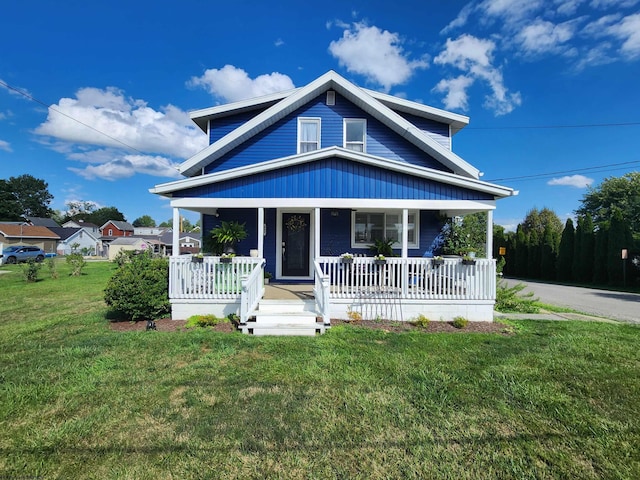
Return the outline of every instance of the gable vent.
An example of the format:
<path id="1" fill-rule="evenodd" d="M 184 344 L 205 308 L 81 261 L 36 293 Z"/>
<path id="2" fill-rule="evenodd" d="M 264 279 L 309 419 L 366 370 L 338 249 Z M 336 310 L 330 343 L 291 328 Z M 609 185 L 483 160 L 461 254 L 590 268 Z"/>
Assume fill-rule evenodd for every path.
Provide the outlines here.
<path id="1" fill-rule="evenodd" d="M 329 90 L 328 92 L 327 90 L 326 101 L 326 105 L 331 106 L 335 105 L 335 91 Z"/>

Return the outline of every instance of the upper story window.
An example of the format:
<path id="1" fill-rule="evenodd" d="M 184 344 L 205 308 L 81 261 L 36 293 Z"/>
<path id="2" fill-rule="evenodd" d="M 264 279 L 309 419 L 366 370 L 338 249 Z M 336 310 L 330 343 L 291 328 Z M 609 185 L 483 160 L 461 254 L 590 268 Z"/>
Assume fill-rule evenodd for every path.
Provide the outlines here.
<path id="1" fill-rule="evenodd" d="M 321 122 L 320 118 L 298 118 L 298 153 L 304 153 L 320 149 L 320 132 Z"/>
<path id="2" fill-rule="evenodd" d="M 366 119 L 344 119 L 344 148 L 362 152 L 366 152 L 366 146 L 365 142 L 366 136 Z"/>

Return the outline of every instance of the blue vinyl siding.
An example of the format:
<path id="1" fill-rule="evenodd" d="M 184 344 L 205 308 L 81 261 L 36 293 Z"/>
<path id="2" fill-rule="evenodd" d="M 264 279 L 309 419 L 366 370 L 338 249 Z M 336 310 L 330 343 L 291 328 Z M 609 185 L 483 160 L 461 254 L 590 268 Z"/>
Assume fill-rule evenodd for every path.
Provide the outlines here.
<path id="1" fill-rule="evenodd" d="M 215 142 L 262 112 L 262 110 L 255 111 L 243 112 L 235 115 L 218 118 L 209 121 L 209 144 L 215 143 Z"/>
<path id="2" fill-rule="evenodd" d="M 445 148 L 451 151 L 451 142 L 449 129 L 449 125 L 402 112 L 396 112 L 404 118 L 415 125 Z"/>
<path id="3" fill-rule="evenodd" d="M 227 198 L 357 198 L 380 199 L 443 200 L 484 200 L 493 199 L 492 195 L 416 177 L 402 173 L 386 170 L 382 168 L 337 158 L 330 158 L 314 162 L 301 164 L 281 169 L 246 176 L 226 181 L 184 190 L 179 194 L 184 197 Z"/>
<path id="4" fill-rule="evenodd" d="M 340 95 L 336 94 L 336 104 L 330 107 L 325 104 L 325 92 L 304 106 L 253 137 L 205 168 L 205 174 L 245 166 L 297 154 L 297 117 L 308 117 L 321 118 L 321 148 L 333 146 L 343 146 L 343 118 L 365 118 L 367 122 L 367 153 L 382 157 L 440 170 L 451 171 L 431 157 L 382 124 Z M 235 122 L 236 117 L 231 117 L 235 120 L 229 131 L 237 127 L 242 122 Z M 216 127 L 216 132 L 222 133 L 224 129 L 222 125 Z M 433 124 L 441 130 L 441 124 Z"/>

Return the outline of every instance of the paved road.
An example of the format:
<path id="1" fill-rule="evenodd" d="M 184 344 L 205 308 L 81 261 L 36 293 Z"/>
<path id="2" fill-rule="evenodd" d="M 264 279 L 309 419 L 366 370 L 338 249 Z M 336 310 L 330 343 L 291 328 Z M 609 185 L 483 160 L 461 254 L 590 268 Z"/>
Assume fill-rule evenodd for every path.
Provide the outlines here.
<path id="1" fill-rule="evenodd" d="M 610 291 L 558 285 L 509 279 L 505 279 L 510 286 L 521 282 L 528 286 L 522 292 L 532 291 L 540 301 L 547 304 L 570 308 L 584 313 L 632 323 L 640 323 L 640 294 Z"/>

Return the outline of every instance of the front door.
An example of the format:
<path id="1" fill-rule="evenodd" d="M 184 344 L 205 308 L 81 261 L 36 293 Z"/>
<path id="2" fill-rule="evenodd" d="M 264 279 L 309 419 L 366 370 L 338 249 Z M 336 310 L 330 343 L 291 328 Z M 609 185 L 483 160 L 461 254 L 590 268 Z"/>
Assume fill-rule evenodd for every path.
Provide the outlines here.
<path id="1" fill-rule="evenodd" d="M 310 213 L 282 213 L 282 239 L 281 272 L 283 277 L 293 277 L 297 276 L 306 277 L 310 275 Z"/>

